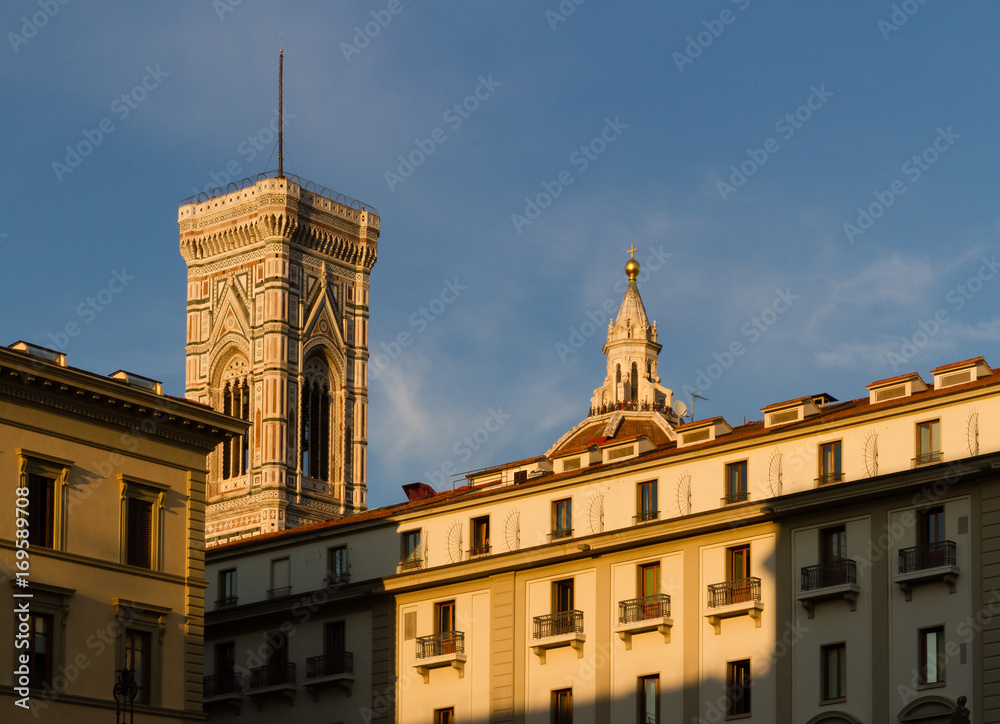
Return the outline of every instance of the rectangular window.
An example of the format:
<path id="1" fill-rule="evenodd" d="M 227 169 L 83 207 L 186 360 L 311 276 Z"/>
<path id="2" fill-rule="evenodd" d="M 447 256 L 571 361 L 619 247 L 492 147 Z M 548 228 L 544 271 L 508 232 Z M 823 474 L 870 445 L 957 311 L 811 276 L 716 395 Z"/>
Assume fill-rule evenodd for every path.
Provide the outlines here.
<path id="1" fill-rule="evenodd" d="M 215 645 L 214 670 L 216 676 L 225 677 L 233 675 L 235 667 L 235 642 L 220 643 Z"/>
<path id="2" fill-rule="evenodd" d="M 488 555 L 490 552 L 490 526 L 489 515 L 472 519 L 471 526 L 470 555 L 477 556 Z"/>
<path id="3" fill-rule="evenodd" d="M 567 537 L 572 535 L 572 499 L 563 499 L 552 502 L 552 539 Z"/>
<path id="4" fill-rule="evenodd" d="M 943 506 L 936 506 L 919 511 L 918 516 L 918 520 L 917 541 L 918 545 L 928 545 L 938 543 L 942 543 L 945 539 L 945 525 L 944 510 Z"/>
<path id="5" fill-rule="evenodd" d="M 271 586 L 267 596 L 270 598 L 275 598 L 291 594 L 290 575 L 290 559 L 287 557 L 271 560 Z"/>
<path id="6" fill-rule="evenodd" d="M 843 560 L 847 557 L 846 548 L 846 530 L 845 526 L 841 525 L 820 530 L 820 542 L 821 546 L 820 557 L 820 562 L 825 564 Z"/>
<path id="7" fill-rule="evenodd" d="M 943 626 L 919 630 L 919 641 L 920 683 L 924 685 L 935 684 L 943 684 L 945 680 L 945 653 L 944 630 Z"/>
<path id="8" fill-rule="evenodd" d="M 828 701 L 846 698 L 846 643 L 841 643 L 821 646 L 821 701 Z"/>
<path id="9" fill-rule="evenodd" d="M 732 547 L 727 549 L 727 581 L 740 581 L 750 577 L 750 544 Z"/>
<path id="10" fill-rule="evenodd" d="M 750 660 L 740 660 L 727 663 L 727 716 L 747 715 L 751 713 L 751 685 Z"/>
<path id="11" fill-rule="evenodd" d="M 438 648 L 435 655 L 451 654 L 456 653 L 455 618 L 456 605 L 454 600 L 440 602 L 435 604 L 435 632 L 438 637 Z"/>
<path id="12" fill-rule="evenodd" d="M 343 584 L 348 582 L 350 576 L 349 572 L 348 547 L 344 545 L 328 548 L 327 575 L 329 585 Z"/>
<path id="13" fill-rule="evenodd" d="M 220 571 L 219 576 L 219 598 L 217 602 L 217 607 L 224 607 L 236 605 L 238 600 L 236 589 L 236 568 Z"/>
<path id="14" fill-rule="evenodd" d="M 27 477 L 28 497 L 29 545 L 39 547 L 52 548 L 54 539 L 55 497 L 55 479 L 35 473 L 28 473 Z"/>
<path id="15" fill-rule="evenodd" d="M 639 724 L 656 724 L 660 723 L 659 706 L 659 675 L 641 676 L 638 680 L 639 712 Z"/>
<path id="16" fill-rule="evenodd" d="M 418 568 L 422 567 L 421 545 L 421 531 L 418 529 L 401 533 L 401 569 L 405 570 Z"/>
<path id="17" fill-rule="evenodd" d="M 344 621 L 335 621 L 324 625 L 324 653 L 329 656 L 342 654 L 346 649 L 346 627 Z"/>
<path id="18" fill-rule="evenodd" d="M 843 479 L 842 470 L 842 445 L 840 441 L 823 444 L 820 447 L 820 467 L 818 483 L 822 485 L 835 482 L 839 482 Z"/>
<path id="19" fill-rule="evenodd" d="M 452 707 L 435 710 L 434 715 L 434 724 L 454 724 L 455 720 L 454 708 Z"/>
<path id="20" fill-rule="evenodd" d="M 916 430 L 917 438 L 916 442 L 917 452 L 915 460 L 916 464 L 925 464 L 939 461 L 941 457 L 940 434 L 940 420 L 932 420 L 926 422 L 918 423 Z"/>
<path id="21" fill-rule="evenodd" d="M 573 705 L 572 696 L 572 689 L 557 690 L 552 692 L 551 719 L 551 724 L 572 724 Z"/>
<path id="22" fill-rule="evenodd" d="M 726 486 L 724 503 L 729 504 L 744 502 L 748 499 L 748 478 L 747 480 L 748 466 L 747 461 L 732 463 L 726 465 Z"/>
<path id="23" fill-rule="evenodd" d="M 572 578 L 553 582 L 553 604 L 552 609 L 554 613 L 561 613 L 574 610 L 574 582 Z"/>
<path id="24" fill-rule="evenodd" d="M 656 480 L 647 482 L 639 483 L 637 487 L 637 522 L 645 522 L 658 519 L 658 510 L 657 489 L 658 485 Z"/>
<path id="25" fill-rule="evenodd" d="M 124 660 L 126 668 L 131 669 L 133 678 L 138 688 L 135 703 L 150 704 L 151 636 L 150 632 L 131 629 L 126 629 L 124 635 L 125 655 Z"/>
<path id="26" fill-rule="evenodd" d="M 54 651 L 53 640 L 53 616 L 44 614 L 29 614 L 29 621 L 30 686 L 39 688 L 46 684 L 51 685 L 52 681 Z"/>
<path id="27" fill-rule="evenodd" d="M 127 498 L 127 526 L 126 561 L 128 565 L 146 568 L 152 568 L 152 551 L 153 507 L 151 501 L 135 498 Z"/>

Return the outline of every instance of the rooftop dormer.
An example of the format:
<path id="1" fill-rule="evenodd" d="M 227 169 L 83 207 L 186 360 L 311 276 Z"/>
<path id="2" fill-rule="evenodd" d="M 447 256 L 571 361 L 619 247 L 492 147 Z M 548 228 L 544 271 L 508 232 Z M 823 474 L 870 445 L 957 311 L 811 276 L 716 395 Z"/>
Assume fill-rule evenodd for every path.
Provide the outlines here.
<path id="1" fill-rule="evenodd" d="M 978 380 L 992 374 L 992 370 L 986 363 L 984 358 L 980 356 L 975 358 L 938 367 L 930 371 L 934 376 L 933 387 L 937 390 Z"/>
<path id="2" fill-rule="evenodd" d="M 870 395 L 869 404 L 876 404 L 898 398 L 910 396 L 915 393 L 927 390 L 927 385 L 917 372 L 910 373 L 874 382 L 867 386 Z"/>

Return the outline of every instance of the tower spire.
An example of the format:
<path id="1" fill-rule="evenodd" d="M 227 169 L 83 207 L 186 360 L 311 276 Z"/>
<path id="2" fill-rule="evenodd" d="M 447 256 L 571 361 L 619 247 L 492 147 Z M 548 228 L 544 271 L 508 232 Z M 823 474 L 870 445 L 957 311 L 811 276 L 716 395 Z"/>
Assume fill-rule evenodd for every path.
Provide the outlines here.
<path id="1" fill-rule="evenodd" d="M 283 169 L 283 49 L 279 49 L 279 94 L 278 117 L 279 122 L 278 137 L 278 178 L 284 178 Z"/>

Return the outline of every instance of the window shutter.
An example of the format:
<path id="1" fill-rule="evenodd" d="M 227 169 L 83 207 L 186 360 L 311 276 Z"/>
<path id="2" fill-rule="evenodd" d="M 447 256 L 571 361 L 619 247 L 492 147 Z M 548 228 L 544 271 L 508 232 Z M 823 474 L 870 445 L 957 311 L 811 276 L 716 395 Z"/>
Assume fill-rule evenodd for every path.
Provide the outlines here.
<path id="1" fill-rule="evenodd" d="M 29 542 L 34 545 L 51 548 L 53 544 L 53 527 L 54 509 L 53 502 L 54 480 L 31 472 L 28 476 L 29 500 Z"/>
<path id="2" fill-rule="evenodd" d="M 152 531 L 152 502 L 129 498 L 127 512 L 128 516 L 127 525 L 127 564 L 147 568 L 152 568 L 152 547 L 151 543 Z"/>

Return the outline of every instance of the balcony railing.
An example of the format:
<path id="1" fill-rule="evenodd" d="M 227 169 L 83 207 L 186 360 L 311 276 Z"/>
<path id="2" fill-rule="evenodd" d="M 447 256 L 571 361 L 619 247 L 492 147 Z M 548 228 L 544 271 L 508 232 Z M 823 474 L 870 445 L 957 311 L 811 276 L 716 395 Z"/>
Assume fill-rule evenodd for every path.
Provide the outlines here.
<path id="1" fill-rule="evenodd" d="M 268 594 L 268 599 L 272 599 L 279 598 L 287 596 L 291 594 L 291 586 L 285 586 L 283 587 L 269 589 Z"/>
<path id="2" fill-rule="evenodd" d="M 659 516 L 659 510 L 643 510 L 633 517 L 633 522 L 637 524 L 647 522 L 658 520 Z"/>
<path id="3" fill-rule="evenodd" d="M 324 586 L 327 588 L 335 588 L 350 583 L 350 571 L 342 571 L 328 574 L 324 580 Z"/>
<path id="4" fill-rule="evenodd" d="M 306 679 L 313 679 L 349 673 L 353 673 L 353 653 L 347 651 L 306 658 Z"/>
<path id="5" fill-rule="evenodd" d="M 670 617 L 670 596 L 666 594 L 659 594 L 651 596 L 619 601 L 619 623 L 624 624 Z"/>
<path id="6" fill-rule="evenodd" d="M 243 683 L 242 674 L 235 672 L 222 673 L 203 677 L 203 698 L 207 700 L 216 697 L 228 694 L 238 694 L 242 693 Z"/>
<path id="7" fill-rule="evenodd" d="M 898 554 L 899 572 L 901 574 L 924 570 L 941 566 L 955 566 L 957 561 L 955 542 L 948 540 L 901 549 Z"/>
<path id="8" fill-rule="evenodd" d="M 827 472 L 821 473 L 819 477 L 814 480 L 820 485 L 823 485 L 840 482 L 845 478 L 841 471 L 833 471 L 831 472 Z"/>
<path id="9" fill-rule="evenodd" d="M 917 454 L 913 461 L 916 465 L 920 465 L 939 462 L 941 459 L 942 455 L 941 451 L 931 451 L 927 452 L 922 452 Z"/>
<path id="10" fill-rule="evenodd" d="M 225 608 L 232 607 L 236 606 L 238 601 L 238 597 L 234 595 L 230 596 L 225 596 L 216 600 L 216 609 L 220 609 Z"/>
<path id="11" fill-rule="evenodd" d="M 729 491 L 721 500 L 723 506 L 733 505 L 746 502 L 750 499 L 750 492 L 743 490 L 738 491 Z"/>
<path id="12" fill-rule="evenodd" d="M 573 533 L 573 528 L 554 528 L 549 535 L 550 541 L 554 541 L 560 539 L 572 537 Z"/>
<path id="13" fill-rule="evenodd" d="M 534 617 L 533 638 L 538 639 L 566 634 L 583 632 L 583 612 L 578 610 L 572 610 Z"/>
<path id="14" fill-rule="evenodd" d="M 801 591 L 810 591 L 835 586 L 857 584 L 857 563 L 851 559 L 839 559 L 816 565 L 801 568 Z"/>
<path id="15" fill-rule="evenodd" d="M 422 659 L 453 654 L 464 654 L 464 632 L 458 631 L 450 631 L 417 638 L 417 658 Z"/>
<path id="16" fill-rule="evenodd" d="M 412 555 L 405 558 L 400 561 L 399 566 L 401 571 L 421 569 L 423 566 L 423 561 L 421 555 Z"/>
<path id="17" fill-rule="evenodd" d="M 755 576 L 743 579 L 708 585 L 708 608 L 715 608 L 740 603 L 759 602 L 761 598 L 761 580 Z"/>
<path id="18" fill-rule="evenodd" d="M 476 544 L 471 547 L 468 552 L 470 557 L 477 557 L 489 555 L 491 551 L 491 546 L 487 543 L 480 544 Z"/>
<path id="19" fill-rule="evenodd" d="M 269 664 L 251 669 L 250 690 L 264 689 L 275 686 L 295 684 L 296 672 L 296 663 L 286 663 L 284 664 Z"/>

